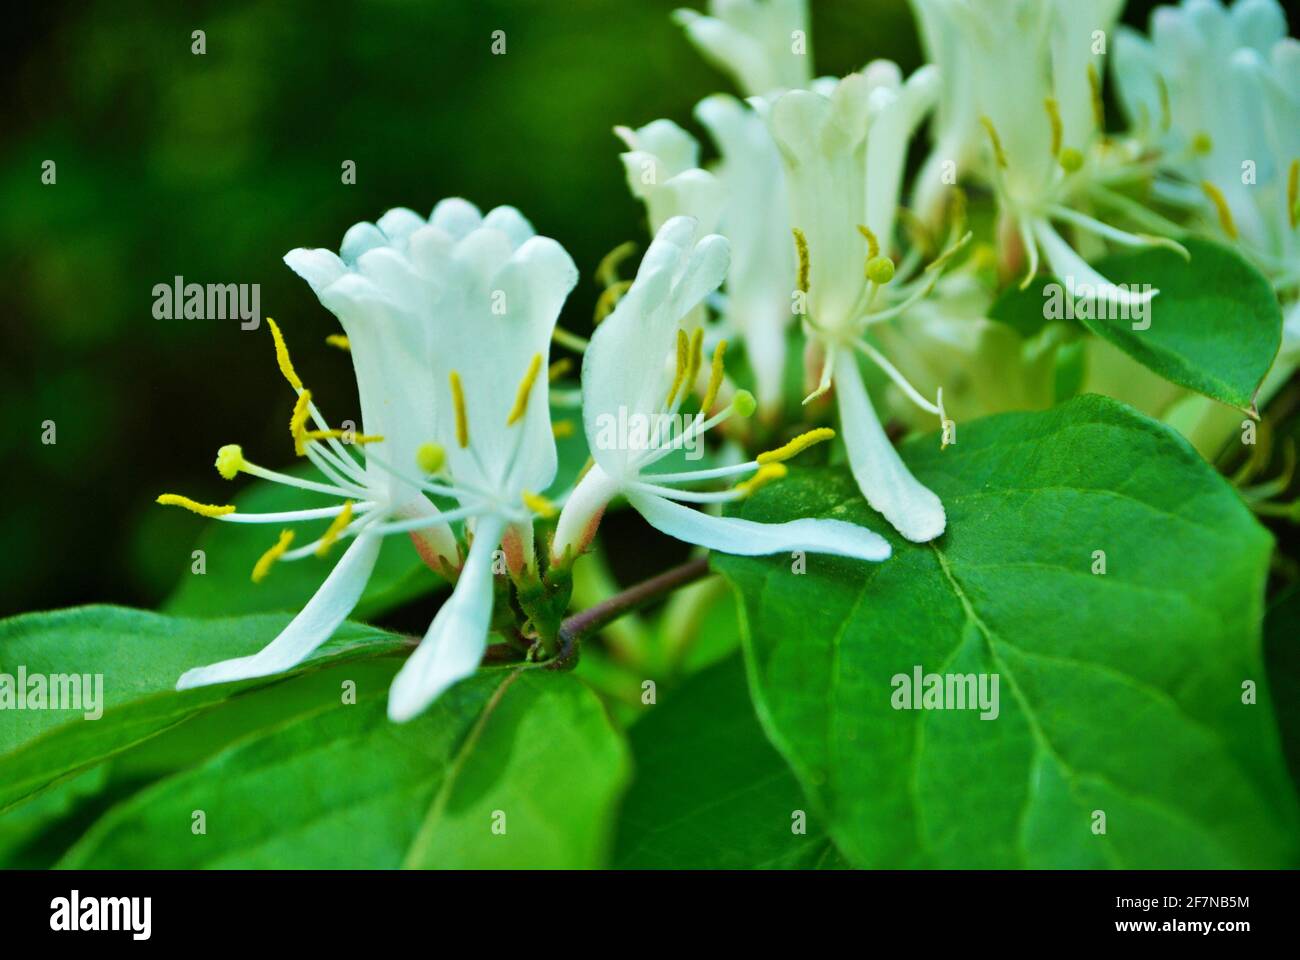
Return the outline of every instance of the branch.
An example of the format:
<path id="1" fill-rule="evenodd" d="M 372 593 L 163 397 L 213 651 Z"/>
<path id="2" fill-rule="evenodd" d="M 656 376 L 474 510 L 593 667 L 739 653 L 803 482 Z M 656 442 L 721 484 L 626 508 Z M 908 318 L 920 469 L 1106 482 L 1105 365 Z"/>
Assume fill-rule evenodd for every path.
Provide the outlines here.
<path id="1" fill-rule="evenodd" d="M 544 664 L 546 669 L 559 670 L 571 669 L 575 663 L 579 642 L 622 616 L 648 604 L 681 587 L 701 579 L 709 574 L 708 558 L 704 555 L 642 582 L 564 620 L 559 630 L 560 650 L 556 657 Z"/>

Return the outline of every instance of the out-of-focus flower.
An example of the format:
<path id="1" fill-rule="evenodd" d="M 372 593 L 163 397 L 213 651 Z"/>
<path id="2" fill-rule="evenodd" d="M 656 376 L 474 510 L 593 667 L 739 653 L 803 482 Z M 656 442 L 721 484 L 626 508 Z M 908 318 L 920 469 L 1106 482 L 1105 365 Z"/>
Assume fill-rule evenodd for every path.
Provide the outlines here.
<path id="1" fill-rule="evenodd" d="M 764 96 L 781 90 L 807 87 L 811 80 L 811 50 L 809 44 L 806 0 L 710 0 L 708 17 L 690 9 L 680 9 L 673 14 L 691 41 L 709 61 L 731 75 L 742 93 L 749 96 Z"/>

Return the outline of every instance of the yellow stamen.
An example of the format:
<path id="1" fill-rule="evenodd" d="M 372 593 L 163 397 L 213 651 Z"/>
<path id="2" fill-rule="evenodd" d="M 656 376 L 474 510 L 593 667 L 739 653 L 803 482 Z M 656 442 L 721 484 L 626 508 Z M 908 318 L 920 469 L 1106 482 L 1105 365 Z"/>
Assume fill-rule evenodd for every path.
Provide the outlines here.
<path id="1" fill-rule="evenodd" d="M 552 427 L 553 436 L 557 439 L 563 439 L 573 436 L 575 432 L 575 426 L 573 420 L 561 420 L 553 422 Z"/>
<path id="2" fill-rule="evenodd" d="M 1045 105 L 1051 126 L 1052 137 L 1051 144 L 1051 153 L 1053 157 L 1059 156 L 1063 145 L 1063 125 L 1057 100 L 1051 96 L 1045 99 Z"/>
<path id="3" fill-rule="evenodd" d="M 1100 76 L 1094 64 L 1089 63 L 1088 68 L 1088 79 L 1090 87 L 1094 122 L 1098 132 L 1104 134 L 1105 130 L 1105 116 L 1101 80 Z"/>
<path id="4" fill-rule="evenodd" d="M 1161 113 L 1161 132 L 1168 132 L 1172 125 L 1172 111 L 1169 90 L 1165 80 L 1161 74 L 1156 74 L 1156 82 L 1160 101 Z"/>
<path id="5" fill-rule="evenodd" d="M 245 462 L 243 456 L 241 446 L 234 444 L 221 446 L 218 452 L 215 465 L 220 475 L 227 480 L 233 480 L 243 467 Z"/>
<path id="6" fill-rule="evenodd" d="M 182 495 L 172 494 L 161 494 L 156 499 L 156 503 L 163 505 L 172 505 L 181 507 L 202 516 L 212 518 L 220 517 L 235 512 L 236 507 L 232 505 L 216 505 L 200 503 Z"/>
<path id="7" fill-rule="evenodd" d="M 724 356 L 728 343 L 724 340 L 719 342 L 715 348 L 711 363 L 711 369 L 709 382 L 701 404 L 701 411 L 707 413 L 715 402 L 725 374 Z"/>
<path id="8" fill-rule="evenodd" d="M 298 391 L 303 391 L 303 384 L 295 370 L 289 355 L 286 343 L 280 329 L 273 319 L 268 317 L 267 322 L 273 337 L 277 361 L 279 368 L 286 379 L 293 388 Z"/>
<path id="9" fill-rule="evenodd" d="M 330 334 L 325 339 L 325 343 L 329 345 L 345 351 L 350 351 L 350 341 L 346 335 L 338 334 Z"/>
<path id="10" fill-rule="evenodd" d="M 857 229 L 868 242 L 868 260 L 876 258 L 880 255 L 880 246 L 877 238 L 873 231 L 864 225 L 859 224 Z"/>
<path id="11" fill-rule="evenodd" d="M 980 121 L 984 128 L 991 144 L 997 166 L 1005 170 L 1008 166 L 1007 158 L 1001 140 L 991 119 L 987 116 L 981 116 Z"/>
<path id="12" fill-rule="evenodd" d="M 349 500 L 344 503 L 342 512 L 333 520 L 320 540 L 314 554 L 318 557 L 325 557 L 342 532 L 353 519 L 353 502 Z"/>
<path id="13" fill-rule="evenodd" d="M 895 265 L 889 257 L 878 256 L 868 260 L 865 267 L 866 278 L 877 285 L 885 285 L 892 281 L 895 274 Z"/>
<path id="14" fill-rule="evenodd" d="M 457 371 L 450 371 L 449 379 L 455 415 L 457 442 L 462 449 L 469 446 L 469 434 L 466 405 L 462 387 L 461 379 Z"/>
<path id="15" fill-rule="evenodd" d="M 783 462 L 790 459 L 812 446 L 831 439 L 835 436 L 835 430 L 823 427 L 808 431 L 796 437 L 781 447 L 761 453 L 755 458 L 760 465 Z"/>
<path id="16" fill-rule="evenodd" d="M 259 558 L 255 564 L 251 576 L 252 582 L 259 583 L 267 576 L 273 563 L 279 559 L 288 549 L 294 538 L 294 531 L 285 529 L 280 532 L 278 541 Z"/>
<path id="17" fill-rule="evenodd" d="M 385 438 L 381 435 L 372 435 L 351 433 L 341 429 L 330 429 L 328 430 L 316 430 L 306 431 L 301 435 L 304 441 L 331 439 L 341 439 L 349 443 L 360 445 L 382 442 Z"/>
<path id="18" fill-rule="evenodd" d="M 526 412 L 531 391 L 543 363 L 542 355 L 538 352 L 533 357 L 525 374 L 519 386 L 513 406 L 508 415 L 506 425 L 511 427 L 524 416 Z"/>
<path id="19" fill-rule="evenodd" d="M 558 511 L 552 502 L 543 496 L 526 490 L 522 494 L 522 501 L 527 508 L 534 513 L 544 518 L 554 517 Z"/>
<path id="20" fill-rule="evenodd" d="M 1202 131 L 1193 136 L 1192 145 L 1193 152 L 1199 155 L 1207 155 L 1212 152 L 1214 147 L 1212 139 L 1208 133 Z"/>
<path id="21" fill-rule="evenodd" d="M 602 292 L 596 303 L 593 319 L 595 325 L 599 325 L 614 309 L 624 293 L 631 287 L 633 281 L 627 280 L 614 282 Z"/>
<path id="22" fill-rule="evenodd" d="M 1287 196 L 1290 229 L 1295 230 L 1300 223 L 1300 158 L 1293 159 L 1289 169 L 1288 186 Z"/>
<path id="23" fill-rule="evenodd" d="M 1238 237 L 1238 231 L 1231 210 L 1223 193 L 1210 181 L 1206 180 L 1201 183 L 1203 191 L 1216 208 L 1221 227 L 1227 236 L 1235 241 Z"/>
<path id="24" fill-rule="evenodd" d="M 798 261 L 797 284 L 797 289 L 805 294 L 809 291 L 810 267 L 809 249 L 805 235 L 799 228 L 793 228 L 792 232 L 794 237 Z"/>
<path id="25" fill-rule="evenodd" d="M 666 400 L 666 405 L 671 406 L 677 393 L 685 378 L 688 361 L 689 338 L 683 329 L 678 328 L 676 346 L 676 373 Z"/>
<path id="26" fill-rule="evenodd" d="M 763 486 L 773 481 L 781 479 L 788 475 L 788 470 L 783 463 L 769 463 L 761 466 L 755 474 L 747 480 L 737 484 L 734 489 L 742 492 L 746 496 L 750 496 Z"/>
<path id="27" fill-rule="evenodd" d="M 303 388 L 298 396 L 294 406 L 289 425 L 294 444 L 296 456 L 304 456 L 306 452 L 306 424 L 310 413 L 309 409 L 311 398 L 311 392 Z"/>
<path id="28" fill-rule="evenodd" d="M 430 475 L 438 473 L 444 465 L 446 457 L 444 448 L 439 444 L 430 442 L 419 445 L 416 454 L 416 462 L 423 474 Z"/>
<path id="29" fill-rule="evenodd" d="M 697 380 L 702 361 L 702 341 L 704 332 L 702 327 L 697 327 L 692 333 L 689 351 L 689 357 L 685 380 L 685 394 L 689 394 Z"/>
<path id="30" fill-rule="evenodd" d="M 548 382 L 552 383 L 558 380 L 564 376 L 572 369 L 573 363 L 572 358 L 565 357 L 550 364 L 548 371 Z"/>
<path id="31" fill-rule="evenodd" d="M 636 252 L 637 244 L 633 241 L 628 241 L 614 248 L 602 258 L 597 267 L 595 275 L 596 280 L 599 285 L 607 288 L 619 281 L 618 270 L 622 263 Z"/>

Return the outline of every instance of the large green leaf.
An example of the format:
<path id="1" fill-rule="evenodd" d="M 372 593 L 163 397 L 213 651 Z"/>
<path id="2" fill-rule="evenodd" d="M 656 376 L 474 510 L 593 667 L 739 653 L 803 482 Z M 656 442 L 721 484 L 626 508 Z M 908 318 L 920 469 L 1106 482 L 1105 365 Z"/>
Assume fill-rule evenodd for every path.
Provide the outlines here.
<path id="1" fill-rule="evenodd" d="M 1151 301 L 1148 329 L 1134 329 L 1134 318 L 1081 318 L 1085 325 L 1166 379 L 1243 410 L 1252 406 L 1257 388 L 1272 364 L 1280 346 L 1282 320 L 1277 298 L 1269 282 L 1241 256 L 1229 248 L 1194 237 L 1185 240 L 1191 261 L 1167 249 L 1151 248 L 1117 254 L 1097 264 L 1097 269 L 1112 282 L 1134 285 L 1148 284 L 1161 292 Z"/>
<path id="2" fill-rule="evenodd" d="M 747 661 L 763 725 L 827 815 L 838 847 L 857 865 L 1085 867 L 1276 866 L 1295 862 L 1298 817 L 1264 684 L 1257 704 L 1243 704 L 1243 682 L 1263 680 L 1259 627 L 1271 540 L 1224 481 L 1171 431 L 1110 400 L 1086 396 L 1049 412 L 995 416 L 960 429 L 957 446 L 941 452 L 933 435 L 906 444 L 903 458 L 947 506 L 948 531 L 933 545 L 903 543 L 865 504 L 847 472 L 807 470 L 761 492 L 741 512 L 752 520 L 824 515 L 864 524 L 891 538 L 894 557 L 875 566 L 809 555 L 806 574 L 792 573 L 790 558 L 714 558 L 741 593 Z M 986 721 L 975 710 L 894 710 L 894 677 L 925 672 L 997 675 L 1001 710 Z M 1094 834 L 1095 811 L 1105 812 L 1105 834 Z M 1093 573 L 1099 550 L 1105 552 L 1105 573 Z"/>
<path id="3" fill-rule="evenodd" d="M 346 705 L 334 698 L 287 724 L 249 737 L 196 768 L 162 780 L 110 811 L 65 857 L 63 866 L 132 868 L 533 867 L 565 868 L 601 866 L 606 855 L 616 804 L 629 772 L 626 746 L 610 724 L 599 700 L 577 678 L 538 670 L 488 670 L 448 691 L 426 714 L 406 725 L 392 725 L 385 716 L 386 683 L 359 690 L 358 703 Z M 195 811 L 202 811 L 205 832 L 195 832 Z"/>
<path id="4" fill-rule="evenodd" d="M 621 868 L 670 868 L 731 869 L 836 866 L 843 864 L 784 760 L 766 740 L 750 703 L 741 661 L 735 656 L 688 679 L 680 688 L 668 691 L 628 733 L 637 775 L 624 803 L 614 865 Z"/>
<path id="5" fill-rule="evenodd" d="M 16 709 L 4 712 L 0 728 L 0 811 L 69 775 L 171 727 L 241 691 L 275 682 L 286 675 L 179 692 L 173 688 L 178 677 L 188 668 L 255 652 L 273 639 L 289 619 L 283 615 L 263 615 L 215 620 L 184 619 L 115 607 L 91 606 L 49 613 L 31 614 L 0 621 L 0 672 L 16 676 L 20 667 L 29 676 L 72 675 L 102 676 L 102 717 L 86 719 L 87 710 Z M 296 672 L 357 658 L 397 654 L 406 648 L 403 640 L 389 633 L 348 623 L 298 668 Z"/>

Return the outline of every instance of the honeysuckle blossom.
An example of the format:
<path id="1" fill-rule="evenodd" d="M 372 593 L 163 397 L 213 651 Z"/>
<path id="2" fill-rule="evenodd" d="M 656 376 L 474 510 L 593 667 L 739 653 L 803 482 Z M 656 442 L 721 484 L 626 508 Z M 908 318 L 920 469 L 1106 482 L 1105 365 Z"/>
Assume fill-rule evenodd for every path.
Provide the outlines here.
<path id="1" fill-rule="evenodd" d="M 854 475 L 867 501 L 907 538 L 922 543 L 942 534 L 946 519 L 940 499 L 910 474 L 887 437 L 867 395 L 857 358 L 860 352 L 873 362 L 921 407 L 946 422 L 943 407 L 922 397 L 866 337 L 869 326 L 898 316 L 930 291 L 938 274 L 938 261 L 913 280 L 914 257 L 897 270 L 890 256 L 907 145 L 912 133 L 934 101 L 939 77 L 933 68 L 922 68 L 904 82 L 896 64 L 880 60 L 828 88 L 829 95 L 796 89 L 773 100 L 766 115 L 785 167 L 791 219 L 799 254 L 796 303 L 821 373 L 814 397 L 835 386 L 843 436 Z"/>
<path id="2" fill-rule="evenodd" d="M 628 149 L 621 156 L 630 192 L 645 204 L 651 235 L 673 216 L 689 215 L 701 222 L 708 231 L 714 229 L 722 204 L 722 188 L 714 176 L 699 167 L 699 145 L 696 139 L 671 120 L 660 119 L 635 129 L 623 126 L 615 127 L 615 133 Z"/>
<path id="3" fill-rule="evenodd" d="M 1216 0 L 1187 0 L 1179 6 L 1158 7 L 1152 14 L 1150 41 L 1132 29 L 1122 31 L 1116 40 L 1117 77 L 1121 101 L 1131 122 L 1152 141 L 1168 179 L 1159 183 L 1163 197 L 1197 208 L 1220 240 L 1235 246 L 1272 281 L 1287 309 L 1282 356 L 1286 374 L 1270 378 L 1260 402 L 1292 372 L 1300 342 L 1300 42 L 1287 36 L 1286 16 L 1275 0 L 1238 0 L 1228 9 Z"/>
<path id="4" fill-rule="evenodd" d="M 944 169 L 961 176 L 971 175 L 995 189 L 1001 217 L 1000 232 L 1005 262 L 1022 272 L 1026 286 L 1044 260 L 1055 275 L 1095 292 L 1099 298 L 1124 308 L 1136 308 L 1159 293 L 1155 290 L 1132 291 L 1109 282 L 1086 262 L 1056 228 L 1058 223 L 1124 246 L 1164 245 L 1186 253 L 1172 240 L 1124 231 L 1083 212 L 1081 208 L 1111 205 L 1130 212 L 1139 206 L 1110 189 L 1146 170 L 1134 144 L 1105 139 L 1101 76 L 1106 46 L 1123 0 L 913 0 L 929 55 L 944 75 L 933 151 L 918 183 L 917 203 L 932 217 L 945 184 Z"/>
<path id="5" fill-rule="evenodd" d="M 670 219 L 659 231 L 641 263 L 635 281 L 609 317 L 598 327 L 584 356 L 582 376 L 584 426 L 594 461 L 563 506 L 551 548 L 553 563 L 564 563 L 588 547 L 607 503 L 620 494 L 655 528 L 687 542 L 729 553 L 752 555 L 801 550 L 830 553 L 866 560 L 883 560 L 890 554 L 887 542 L 869 530 L 839 521 L 807 518 L 774 525 L 714 516 L 683 505 L 731 502 L 748 495 L 757 485 L 785 474 L 784 460 L 830 434 L 824 430 L 804 435 L 782 448 L 741 464 L 682 472 L 654 472 L 652 468 L 673 452 L 694 444 L 705 432 L 734 415 L 749 416 L 755 407 L 752 396 L 741 390 L 723 410 L 708 417 L 721 380 L 725 345 L 715 350 L 706 394 L 691 414 L 693 373 L 703 367 L 699 336 L 686 333 L 681 321 L 697 303 L 720 285 L 729 264 L 726 238 L 713 234 L 695 242 L 697 223 L 689 217 Z M 749 479 L 727 490 L 703 492 L 687 489 L 686 485 L 748 475 Z"/>
<path id="6" fill-rule="evenodd" d="M 278 637 L 257 654 L 187 671 L 177 683 L 183 688 L 278 673 L 301 661 L 342 623 L 363 592 L 385 534 L 409 533 L 425 562 L 458 579 L 455 589 L 392 684 L 389 716 L 401 722 L 419 713 L 452 683 L 474 671 L 485 648 L 492 603 L 491 555 L 502 544 L 510 571 L 519 575 L 533 566 L 532 521 L 535 496 L 553 480 L 556 462 L 543 371 L 558 310 L 578 277 L 571 260 L 555 241 L 535 236 L 528 222 L 513 208 L 499 207 L 485 216 L 465 200 L 441 201 L 427 221 L 408 209 L 389 210 L 376 224 L 356 224 L 345 236 L 338 256 L 328 250 L 294 250 L 284 258 L 343 324 L 355 368 L 366 435 L 355 438 L 363 459 L 359 462 L 346 432 L 329 430 L 295 371 L 277 327 L 272 326 L 281 368 L 298 395 L 292 426 L 296 447 L 316 465 L 328 482 L 298 480 L 251 464 L 237 447 L 222 448 L 217 464 L 224 477 L 242 472 L 340 498 L 340 506 L 249 517 L 229 507 L 204 505 L 172 496 L 161 498 L 226 521 L 279 523 L 334 518 L 326 533 L 315 542 L 291 551 L 287 532 L 258 565 L 257 578 L 273 563 L 303 559 L 341 539 L 356 538 L 315 595 Z M 464 562 L 449 524 L 462 520 L 472 544 Z M 456 501 L 455 509 L 438 510 L 429 495 Z"/>
<path id="7" fill-rule="evenodd" d="M 809 44 L 806 0 L 710 0 L 708 17 L 690 9 L 678 9 L 673 16 L 684 28 L 688 37 L 706 59 L 732 76 L 739 89 L 747 96 L 764 96 L 780 90 L 808 87 L 811 79 L 811 52 Z"/>

